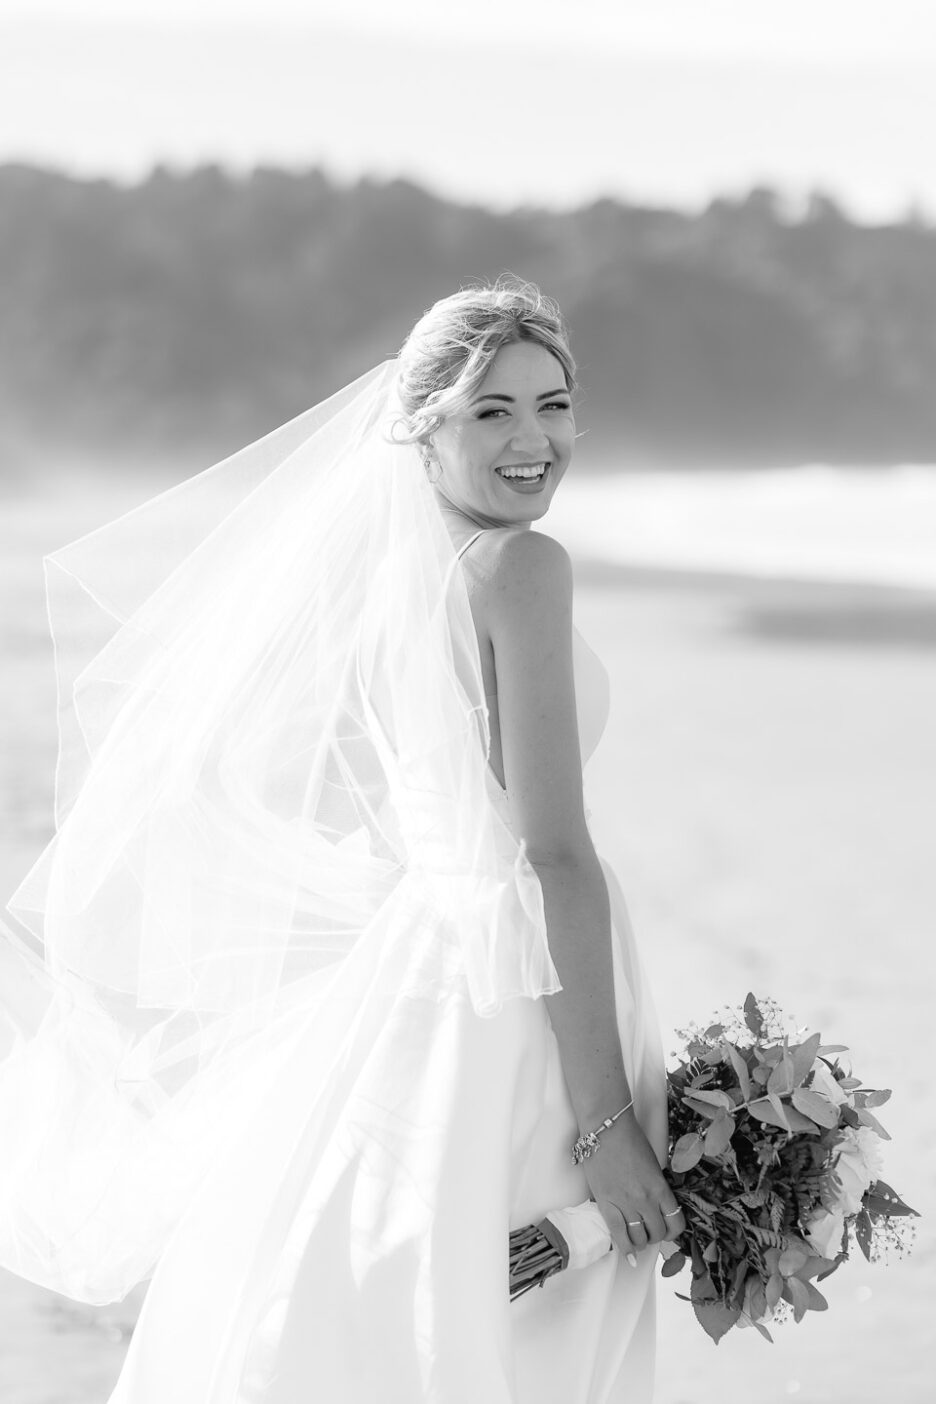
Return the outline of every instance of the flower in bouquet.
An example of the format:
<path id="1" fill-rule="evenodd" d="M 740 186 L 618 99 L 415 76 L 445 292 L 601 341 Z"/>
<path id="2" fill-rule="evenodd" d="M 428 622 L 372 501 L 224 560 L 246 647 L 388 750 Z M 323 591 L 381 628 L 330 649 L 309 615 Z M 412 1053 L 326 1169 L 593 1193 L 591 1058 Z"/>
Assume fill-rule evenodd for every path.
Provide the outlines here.
<path id="1" fill-rule="evenodd" d="M 891 1091 L 868 1089 L 838 1062 L 841 1045 L 823 1045 L 820 1033 L 802 1039 L 783 1030 L 783 1016 L 774 1001 L 749 994 L 743 1006 L 704 1028 L 679 1031 L 685 1040 L 678 1065 L 667 1078 L 670 1137 L 668 1174 L 687 1226 L 677 1242 L 664 1244 L 663 1276 L 673 1276 L 688 1264 L 691 1270 L 690 1300 L 701 1326 L 716 1342 L 733 1326 L 754 1326 L 770 1341 L 767 1322 L 827 1307 L 816 1285 L 846 1261 L 855 1242 L 870 1261 L 892 1247 L 903 1252 L 913 1235 L 905 1221 L 915 1214 L 881 1178 L 881 1140 L 890 1138 L 872 1111 L 888 1100 Z M 590 1201 L 511 1235 L 511 1295 L 516 1296 L 564 1268 L 585 1265 L 612 1244 L 598 1207 Z"/>

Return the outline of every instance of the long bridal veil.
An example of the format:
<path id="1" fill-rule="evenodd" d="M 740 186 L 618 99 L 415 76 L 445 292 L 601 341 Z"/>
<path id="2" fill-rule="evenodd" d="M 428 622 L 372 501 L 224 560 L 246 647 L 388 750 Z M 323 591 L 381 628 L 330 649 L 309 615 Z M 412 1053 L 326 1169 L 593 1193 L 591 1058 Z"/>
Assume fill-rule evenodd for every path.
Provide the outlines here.
<path id="1" fill-rule="evenodd" d="M 365 1061 L 390 995 L 434 1000 L 461 990 L 478 1015 L 494 1015 L 508 998 L 534 997 L 560 988 L 549 953 L 539 881 L 490 797 L 488 722 L 475 631 L 452 544 L 415 447 L 394 441 L 396 360 L 390 360 L 255 444 L 46 558 L 46 586 L 58 684 L 59 733 L 54 836 L 8 902 L 23 931 L 2 924 L 0 946 L 0 1263 L 26 1278 L 91 1303 L 115 1300 L 148 1276 L 209 1166 L 230 1146 L 266 1093 L 277 1050 L 316 1018 L 329 1033 L 317 1043 L 319 1086 Z"/>

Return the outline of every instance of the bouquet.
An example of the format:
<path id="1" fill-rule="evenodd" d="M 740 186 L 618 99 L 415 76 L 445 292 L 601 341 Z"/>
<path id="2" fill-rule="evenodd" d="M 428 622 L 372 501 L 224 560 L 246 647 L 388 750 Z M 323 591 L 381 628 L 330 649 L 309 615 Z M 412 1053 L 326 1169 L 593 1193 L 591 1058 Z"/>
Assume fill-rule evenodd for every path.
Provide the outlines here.
<path id="1" fill-rule="evenodd" d="M 826 1310 L 827 1302 L 815 1284 L 836 1270 L 857 1246 L 869 1261 L 909 1249 L 915 1213 L 880 1176 L 882 1141 L 890 1137 L 873 1112 L 890 1098 L 890 1089 L 869 1089 L 839 1063 L 843 1045 L 823 1045 L 820 1033 L 792 1042 L 776 1002 L 748 994 L 743 1007 L 703 1029 L 677 1030 L 685 1043 L 678 1066 L 666 1076 L 670 1140 L 667 1173 L 687 1225 L 677 1241 L 664 1243 L 663 1276 L 670 1277 L 690 1265 L 690 1300 L 700 1325 L 716 1343 L 733 1326 L 753 1326 L 770 1341 L 768 1321 L 801 1320 L 807 1310 Z M 540 1223 L 510 1233 L 510 1288 L 512 1300 L 560 1270 L 586 1266 L 611 1249 L 611 1239 L 596 1203 L 589 1201 L 573 1208 L 552 1212 Z"/>

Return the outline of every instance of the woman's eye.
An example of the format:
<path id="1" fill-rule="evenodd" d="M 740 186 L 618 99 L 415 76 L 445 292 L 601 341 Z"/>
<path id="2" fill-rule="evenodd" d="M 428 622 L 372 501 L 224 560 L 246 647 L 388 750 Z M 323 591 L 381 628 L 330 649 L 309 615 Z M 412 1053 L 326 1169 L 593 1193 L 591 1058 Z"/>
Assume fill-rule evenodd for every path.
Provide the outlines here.
<path id="1" fill-rule="evenodd" d="M 549 402 L 540 407 L 543 409 L 557 410 L 562 412 L 569 411 L 572 405 L 567 401 L 555 401 Z M 480 412 L 477 417 L 480 419 L 486 419 L 496 415 L 502 415 L 508 412 L 505 408 L 499 407 L 494 407 Z"/>

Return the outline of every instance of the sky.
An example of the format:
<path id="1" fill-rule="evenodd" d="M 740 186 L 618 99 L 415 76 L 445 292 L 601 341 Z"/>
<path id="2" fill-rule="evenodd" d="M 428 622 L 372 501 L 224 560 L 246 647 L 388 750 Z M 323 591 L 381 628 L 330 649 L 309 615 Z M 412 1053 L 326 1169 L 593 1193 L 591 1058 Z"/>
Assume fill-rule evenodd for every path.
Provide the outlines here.
<path id="1" fill-rule="evenodd" d="M 345 0 L 329 6 L 313 0 L 0 0 L 0 159 L 36 162 L 84 175 L 138 180 L 156 163 L 184 169 L 210 160 L 243 171 L 259 163 L 297 168 L 321 165 L 339 179 L 408 177 L 445 195 L 502 209 L 521 204 L 564 208 L 608 195 L 659 205 L 698 209 L 716 194 L 737 195 L 756 185 L 772 185 L 796 202 L 820 188 L 863 221 L 898 218 L 914 205 L 936 218 L 936 168 L 930 134 L 936 127 L 936 7 L 931 0 L 583 0 L 485 0 L 441 5 L 435 0 Z"/>

